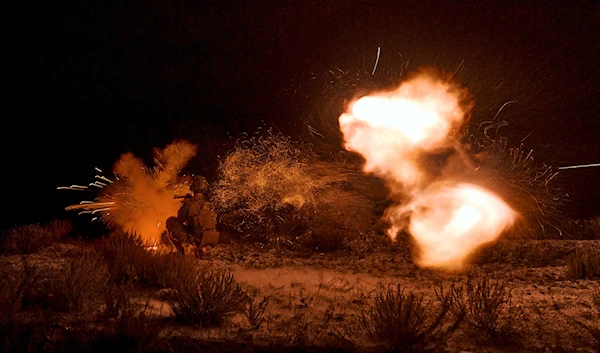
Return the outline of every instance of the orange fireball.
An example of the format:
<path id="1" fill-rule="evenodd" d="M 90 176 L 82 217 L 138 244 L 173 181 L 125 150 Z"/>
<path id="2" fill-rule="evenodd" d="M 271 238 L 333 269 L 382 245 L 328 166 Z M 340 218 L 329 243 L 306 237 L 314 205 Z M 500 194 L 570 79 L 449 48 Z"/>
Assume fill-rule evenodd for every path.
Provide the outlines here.
<path id="1" fill-rule="evenodd" d="M 397 89 L 387 92 L 379 92 L 362 97 L 351 104 L 348 110 L 339 117 L 340 128 L 344 137 L 344 148 L 361 154 L 365 159 L 364 171 L 385 179 L 393 195 L 402 195 L 404 202 L 394 205 L 387 210 L 385 216 L 390 224 L 389 236 L 394 240 L 398 231 L 407 230 L 416 240 L 421 250 L 417 263 L 424 267 L 460 268 L 468 254 L 483 244 L 493 241 L 514 222 L 516 214 L 502 199 L 484 188 L 468 183 L 459 183 L 440 172 L 441 176 L 432 175 L 421 163 L 432 153 L 455 146 L 456 134 L 464 124 L 471 107 L 465 90 L 427 70 L 414 76 L 401 84 Z"/>

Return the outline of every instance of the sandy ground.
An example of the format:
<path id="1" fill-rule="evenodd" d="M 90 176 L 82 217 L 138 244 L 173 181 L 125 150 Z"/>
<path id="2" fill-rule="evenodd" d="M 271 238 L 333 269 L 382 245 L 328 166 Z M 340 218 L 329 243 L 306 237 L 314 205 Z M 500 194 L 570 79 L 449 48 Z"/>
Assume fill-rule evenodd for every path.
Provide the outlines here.
<path id="1" fill-rule="evenodd" d="M 466 273 L 452 274 L 420 269 L 412 263 L 409 253 L 394 247 L 361 253 L 343 252 L 324 254 L 301 255 L 259 245 L 228 244 L 215 247 L 202 256 L 201 262 L 212 268 L 230 270 L 241 285 L 258 291 L 257 299 L 269 298 L 263 321 L 259 328 L 251 328 L 247 318 L 240 314 L 234 317 L 223 328 L 207 329 L 173 326 L 165 331 L 164 335 L 215 341 L 232 340 L 265 344 L 318 345 L 333 342 L 338 346 L 347 340 L 364 347 L 371 345 L 359 329 L 358 318 L 367 312 L 377 292 L 399 285 L 405 291 L 424 295 L 425 302 L 437 305 L 435 291 L 466 278 Z M 512 351 L 535 352 L 595 352 L 594 339 L 584 327 L 598 325 L 600 316 L 593 304 L 593 296 L 600 294 L 600 279 L 572 280 L 566 278 L 565 256 L 575 248 L 589 244 L 600 247 L 600 241 L 566 241 L 508 242 L 486 250 L 468 271 L 472 274 L 487 274 L 491 279 L 504 281 L 512 296 L 512 307 L 516 312 L 510 336 L 494 339 L 460 330 L 447 342 L 441 351 L 452 352 L 499 352 Z M 63 247 L 60 251 L 50 249 L 30 256 L 32 262 L 41 272 L 59 270 L 71 250 Z M 169 305 L 156 293 L 150 295 L 150 313 L 165 317 L 170 315 Z M 138 297 L 140 303 L 148 300 L 148 294 Z M 3 261 L 17 262 L 16 258 Z"/>

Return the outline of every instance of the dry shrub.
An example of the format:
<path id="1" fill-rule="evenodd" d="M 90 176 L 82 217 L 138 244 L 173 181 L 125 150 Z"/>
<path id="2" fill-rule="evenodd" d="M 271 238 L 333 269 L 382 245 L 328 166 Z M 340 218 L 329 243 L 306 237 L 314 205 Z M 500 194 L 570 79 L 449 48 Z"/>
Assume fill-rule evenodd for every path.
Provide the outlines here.
<path id="1" fill-rule="evenodd" d="M 42 249 L 59 241 L 71 232 L 72 227 L 68 220 L 55 220 L 47 225 L 34 224 L 17 226 L 0 234 L 0 253 L 5 255 L 28 254 L 34 253 Z"/>
<path id="2" fill-rule="evenodd" d="M 71 312 L 77 312 L 82 313 L 93 305 L 96 301 L 102 297 L 110 278 L 108 270 L 100 253 L 90 250 L 84 252 L 81 256 L 68 262 L 65 268 L 60 272 L 58 277 L 50 281 L 46 287 L 47 293 L 53 309 Z"/>
<path id="3" fill-rule="evenodd" d="M 62 239 L 69 235 L 72 232 L 73 228 L 71 221 L 67 219 L 54 219 L 46 226 L 58 239 Z"/>
<path id="4" fill-rule="evenodd" d="M 146 351 L 147 347 L 157 340 L 161 327 L 158 319 L 148 314 L 148 301 L 142 308 L 132 302 L 129 296 L 128 287 L 117 287 L 115 286 L 106 292 L 105 301 L 106 306 L 104 310 L 101 314 L 102 322 L 102 331 L 97 340 L 98 348 L 106 348 L 102 351 L 108 351 L 117 348 L 121 351 L 132 352 L 142 352 Z"/>
<path id="5" fill-rule="evenodd" d="M 390 286 L 387 290 L 376 294 L 373 305 L 368 312 L 364 312 L 360 318 L 360 329 L 373 341 L 379 343 L 383 342 L 389 348 L 400 351 L 421 350 L 428 345 L 442 343 L 452 335 L 462 322 L 463 315 L 451 316 L 451 309 L 455 307 L 453 295 L 444 294 L 443 290 L 438 293 L 439 306 L 432 303 L 424 303 L 423 296 L 412 293 L 405 294 L 399 284 L 396 289 Z"/>
<path id="6" fill-rule="evenodd" d="M 223 224 L 259 241 L 281 241 L 294 244 L 302 243 L 310 247 L 317 247 L 323 251 L 336 249 L 342 246 L 346 238 L 372 227 L 374 215 L 374 203 L 364 195 L 385 195 L 385 188 L 362 176 L 359 163 L 340 160 L 321 161 L 312 151 L 310 145 L 296 142 L 282 134 L 270 131 L 266 135 L 240 141 L 221 163 L 219 170 L 219 177 L 213 188 L 213 199 Z"/>
<path id="7" fill-rule="evenodd" d="M 254 291 L 248 294 L 248 298 L 246 311 L 244 313 L 250 324 L 253 329 L 259 329 L 264 322 L 266 321 L 267 317 L 265 313 L 267 307 L 269 302 L 269 297 L 264 297 L 259 300 L 259 291 Z"/>
<path id="8" fill-rule="evenodd" d="M 577 249 L 567 256 L 566 262 L 567 266 L 566 274 L 569 279 L 579 279 L 600 277 L 600 248 L 591 243 L 585 246 Z"/>
<path id="9" fill-rule="evenodd" d="M 156 288 L 165 288 L 170 287 L 173 281 L 182 274 L 195 271 L 194 261 L 190 257 L 172 253 L 165 253 L 157 251 L 147 250 L 146 246 L 140 238 L 134 234 L 119 231 L 109 234 L 107 238 L 101 240 L 100 245 L 111 276 L 112 281 L 117 284 L 136 284 L 143 287 Z"/>
<path id="10" fill-rule="evenodd" d="M 509 147 L 507 138 L 492 138 L 486 132 L 491 128 L 497 128 L 502 125 L 487 125 L 484 131 L 468 135 L 464 148 L 469 151 L 473 159 L 472 164 L 483 184 L 501 196 L 521 216 L 513 227 L 507 234 L 512 237 L 523 238 L 549 238 L 562 237 L 563 233 L 561 229 L 566 220 L 562 212 L 563 204 L 566 199 L 566 194 L 558 185 L 558 173 L 552 167 L 534 160 L 533 150 L 525 151 L 523 145 L 516 147 Z"/>
<path id="11" fill-rule="evenodd" d="M 597 216 L 585 221 L 585 227 L 587 231 L 591 235 L 591 239 L 596 239 L 600 240 L 600 216 Z"/>
<path id="12" fill-rule="evenodd" d="M 171 299 L 171 307 L 175 319 L 182 322 L 202 327 L 209 327 L 220 326 L 224 323 L 225 319 L 237 313 L 243 312 L 249 299 L 247 292 L 238 284 L 234 280 L 233 275 L 227 272 L 200 271 L 199 273 L 191 274 L 187 276 L 182 276 L 179 281 L 175 283 L 173 296 Z"/>
<path id="13" fill-rule="evenodd" d="M 452 284 L 450 293 L 455 298 L 452 310 L 455 314 L 460 314 L 465 313 L 465 325 L 470 329 L 480 334 L 485 334 L 491 337 L 507 337 L 514 333 L 514 323 L 518 321 L 522 311 L 512 303 L 512 294 L 506 286 L 506 282 L 499 280 L 493 280 L 486 274 L 479 277 L 469 276 L 465 282 L 461 285 Z"/>
<path id="14" fill-rule="evenodd" d="M 6 327 L 12 320 L 14 316 L 21 308 L 24 294 L 27 292 L 34 280 L 33 270 L 27 262 L 25 257 L 23 257 L 23 269 L 15 269 L 10 266 L 0 266 L 0 329 L 4 330 Z"/>

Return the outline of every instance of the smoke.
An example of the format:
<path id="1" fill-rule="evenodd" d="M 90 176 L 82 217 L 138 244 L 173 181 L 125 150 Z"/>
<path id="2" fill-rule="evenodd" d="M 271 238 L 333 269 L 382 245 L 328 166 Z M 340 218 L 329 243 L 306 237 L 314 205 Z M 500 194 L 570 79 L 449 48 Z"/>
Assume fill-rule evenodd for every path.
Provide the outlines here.
<path id="1" fill-rule="evenodd" d="M 384 217 L 391 224 L 388 233 L 393 241 L 399 231 L 408 231 L 417 241 L 420 251 L 417 261 L 420 266 L 456 269 L 461 268 L 466 257 L 478 247 L 497 238 L 501 232 L 513 223 L 516 214 L 500 198 L 487 190 L 463 179 L 474 174 L 462 171 L 469 168 L 462 158 L 443 158 L 444 153 L 454 150 L 464 154 L 458 147 L 458 133 L 467 121 L 472 105 L 468 92 L 446 76 L 434 70 L 426 69 L 417 72 L 410 76 L 393 91 L 378 92 L 359 98 L 350 104 L 347 111 L 339 117 L 340 128 L 344 138 L 344 147 L 348 150 L 357 152 L 365 158 L 364 172 L 371 173 L 384 179 L 395 202 L 386 212 Z"/>
<path id="2" fill-rule="evenodd" d="M 95 205 L 112 205 L 103 213 L 102 220 L 109 225 L 119 227 L 128 232 L 135 233 L 142 237 L 145 242 L 151 244 L 158 244 L 162 233 L 165 229 L 165 223 L 168 217 L 176 216 L 182 201 L 174 199 L 175 195 L 189 193 L 189 186 L 179 180 L 179 172 L 196 153 L 196 147 L 187 141 L 177 141 L 160 150 L 155 148 L 154 153 L 156 165 L 152 168 L 147 167 L 142 160 L 131 153 L 123 154 L 114 165 L 113 169 L 116 179 L 101 190 L 94 204 L 87 204 L 89 210 Z"/>

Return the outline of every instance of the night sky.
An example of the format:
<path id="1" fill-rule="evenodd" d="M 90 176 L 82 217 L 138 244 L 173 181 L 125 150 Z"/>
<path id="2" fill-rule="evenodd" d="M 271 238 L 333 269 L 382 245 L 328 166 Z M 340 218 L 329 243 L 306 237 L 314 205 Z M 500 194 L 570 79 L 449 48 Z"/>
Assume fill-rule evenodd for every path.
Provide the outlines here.
<path id="1" fill-rule="evenodd" d="M 329 82 L 327 71 L 371 72 L 380 46 L 381 58 L 373 80 L 388 81 L 403 67 L 408 71 L 423 66 L 435 66 L 451 73 L 474 94 L 473 122 L 490 120 L 505 102 L 516 100 L 502 111 L 500 117 L 510 124 L 499 132 L 515 147 L 524 137 L 526 149 L 533 148 L 536 159 L 555 166 L 600 163 L 600 5 L 591 1 L 527 1 L 502 1 L 495 5 L 454 5 L 449 1 L 248 1 L 188 1 L 184 0 L 86 1 L 73 2 L 21 2 L 9 15 L 9 40 L 3 55 L 8 59 L 2 149 L 1 229 L 17 224 L 43 222 L 67 215 L 63 208 L 86 197 L 79 192 L 55 190 L 57 186 L 92 182 L 95 166 L 108 171 L 122 153 L 130 151 L 150 162 L 153 147 L 162 147 L 182 137 L 202 146 L 188 170 L 212 176 L 218 154 L 226 153 L 232 138 L 243 132 L 254 133 L 260 126 L 274 126 L 292 136 L 303 135 L 308 117 L 331 104 L 331 91 L 344 91 Z M 572 200 L 566 211 L 579 218 L 600 214 L 600 167 L 562 171 L 560 182 Z"/>

